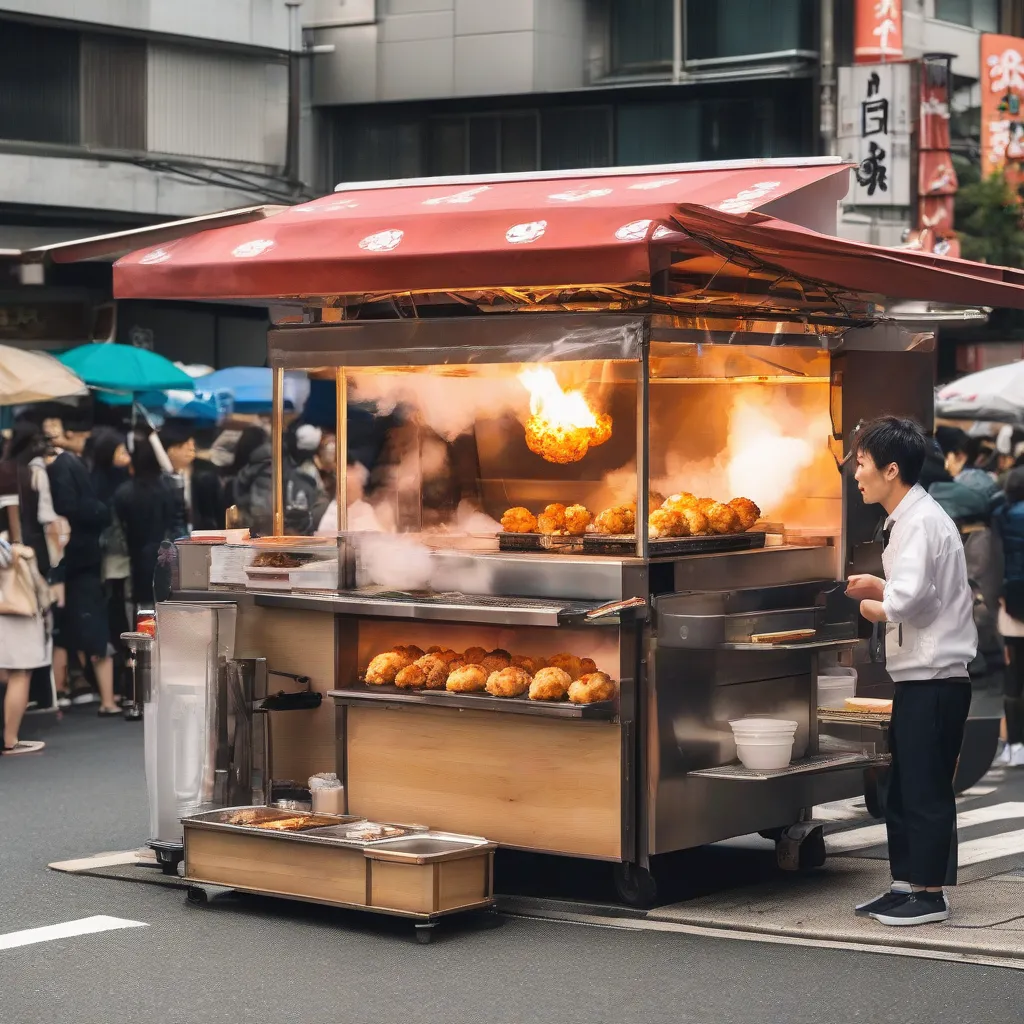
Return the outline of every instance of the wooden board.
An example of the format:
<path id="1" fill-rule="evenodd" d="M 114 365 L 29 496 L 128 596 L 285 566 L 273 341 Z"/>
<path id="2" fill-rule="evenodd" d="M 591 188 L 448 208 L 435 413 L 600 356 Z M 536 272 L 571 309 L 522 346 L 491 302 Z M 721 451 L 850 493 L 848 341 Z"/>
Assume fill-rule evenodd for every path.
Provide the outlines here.
<path id="1" fill-rule="evenodd" d="M 367 888 L 367 862 L 361 850 L 294 842 L 257 836 L 185 828 L 185 874 L 190 879 L 233 887 L 336 903 L 365 905 Z"/>
<path id="2" fill-rule="evenodd" d="M 442 911 L 454 909 L 478 902 L 491 896 L 490 887 L 490 866 L 493 856 L 492 851 L 480 856 L 450 861 L 441 862 L 437 866 L 439 876 L 436 888 L 437 909 Z"/>
<path id="3" fill-rule="evenodd" d="M 506 714 L 425 707 L 389 708 L 350 706 L 346 739 L 348 811 L 374 820 L 424 822 L 439 830 L 482 836 L 500 844 L 550 852 L 616 859 L 621 857 L 621 790 L 620 729 L 617 723 L 548 719 Z"/>
<path id="4" fill-rule="evenodd" d="M 235 650 L 238 657 L 266 657 L 269 668 L 310 677 L 313 689 L 324 694 L 336 688 L 335 619 L 334 614 L 255 606 L 242 601 L 239 608 Z M 321 707 L 312 711 L 269 712 L 273 754 L 272 777 L 276 779 L 292 779 L 304 785 L 312 774 L 336 770 L 335 726 L 333 702 L 325 697 Z M 292 679 L 270 675 L 268 685 L 270 692 L 300 690 Z"/>
<path id="5" fill-rule="evenodd" d="M 426 864 L 422 865 L 375 861 L 366 861 L 369 866 L 368 902 L 374 907 L 420 914 L 432 914 L 435 910 L 435 874 L 439 865 Z M 464 902 L 478 902 L 483 898 L 482 893 L 475 899 Z"/>

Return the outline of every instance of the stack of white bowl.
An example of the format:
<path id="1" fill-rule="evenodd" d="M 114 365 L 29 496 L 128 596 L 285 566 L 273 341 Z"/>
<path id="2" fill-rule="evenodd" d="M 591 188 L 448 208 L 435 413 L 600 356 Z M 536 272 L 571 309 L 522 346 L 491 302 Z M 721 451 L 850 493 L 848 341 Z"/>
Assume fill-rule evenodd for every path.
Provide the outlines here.
<path id="1" fill-rule="evenodd" d="M 729 722 L 733 732 L 739 760 L 746 768 L 754 770 L 773 770 L 785 768 L 790 762 L 798 723 L 794 721 L 765 718 L 746 718 Z"/>

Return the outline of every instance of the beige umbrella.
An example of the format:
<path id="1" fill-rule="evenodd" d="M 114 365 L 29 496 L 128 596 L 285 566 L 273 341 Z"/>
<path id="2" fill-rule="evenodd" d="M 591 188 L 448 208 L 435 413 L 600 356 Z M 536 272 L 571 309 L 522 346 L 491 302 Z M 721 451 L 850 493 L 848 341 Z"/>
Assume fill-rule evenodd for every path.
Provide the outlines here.
<path id="1" fill-rule="evenodd" d="M 63 398 L 87 393 L 87 388 L 78 376 L 51 355 L 0 345 L 0 406 L 21 404 Z"/>

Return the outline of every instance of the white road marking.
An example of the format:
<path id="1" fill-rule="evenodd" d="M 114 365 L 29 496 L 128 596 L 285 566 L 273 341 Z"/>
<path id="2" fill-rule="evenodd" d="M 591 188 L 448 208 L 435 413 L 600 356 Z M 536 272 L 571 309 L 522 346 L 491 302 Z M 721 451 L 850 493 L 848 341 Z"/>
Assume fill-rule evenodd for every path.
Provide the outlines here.
<path id="1" fill-rule="evenodd" d="M 877 824 L 826 835 L 825 840 L 828 851 L 832 854 L 857 851 L 886 843 L 886 828 L 884 824 Z M 998 821 L 1024 818 L 1024 802 L 1006 802 L 998 804 L 964 811 L 957 814 L 958 827 L 963 828 Z M 968 844 L 961 844 L 961 850 Z"/>
<path id="2" fill-rule="evenodd" d="M 139 850 L 128 851 L 100 854 L 89 857 L 66 861 L 52 863 L 47 866 L 51 869 L 70 873 L 105 867 L 140 863 L 140 857 Z"/>
<path id="3" fill-rule="evenodd" d="M 864 817 L 867 813 L 864 797 L 856 797 L 835 801 L 814 807 L 813 816 L 814 820 L 831 821 L 841 821 L 854 820 Z"/>
<path id="4" fill-rule="evenodd" d="M 1024 855 L 1024 830 L 1017 830 L 960 843 L 958 850 L 958 866 L 964 867 L 1000 858 L 1019 854 Z"/>
<path id="5" fill-rule="evenodd" d="M 988 786 L 978 785 L 964 791 L 958 799 L 971 798 L 980 798 L 991 794 L 996 791 L 997 786 Z"/>
<path id="6" fill-rule="evenodd" d="M 8 949 L 75 936 L 113 930 L 149 926 L 145 923 L 103 915 L 98 915 L 83 919 L 8 933 L 0 936 L 0 950 Z"/>

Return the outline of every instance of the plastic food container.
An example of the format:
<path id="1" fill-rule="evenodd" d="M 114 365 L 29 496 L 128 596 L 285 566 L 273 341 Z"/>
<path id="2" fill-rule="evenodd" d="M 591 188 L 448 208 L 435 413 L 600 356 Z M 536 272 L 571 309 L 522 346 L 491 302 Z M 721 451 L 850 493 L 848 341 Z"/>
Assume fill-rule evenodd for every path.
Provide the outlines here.
<path id="1" fill-rule="evenodd" d="M 785 768 L 790 762 L 798 723 L 792 720 L 760 719 L 740 719 L 731 722 L 739 760 L 746 768 L 754 770 L 775 770 Z"/>
<path id="2" fill-rule="evenodd" d="M 846 698 L 855 696 L 857 680 L 857 670 L 852 668 L 834 667 L 826 670 L 817 677 L 817 706 L 825 708 L 843 708 Z"/>

